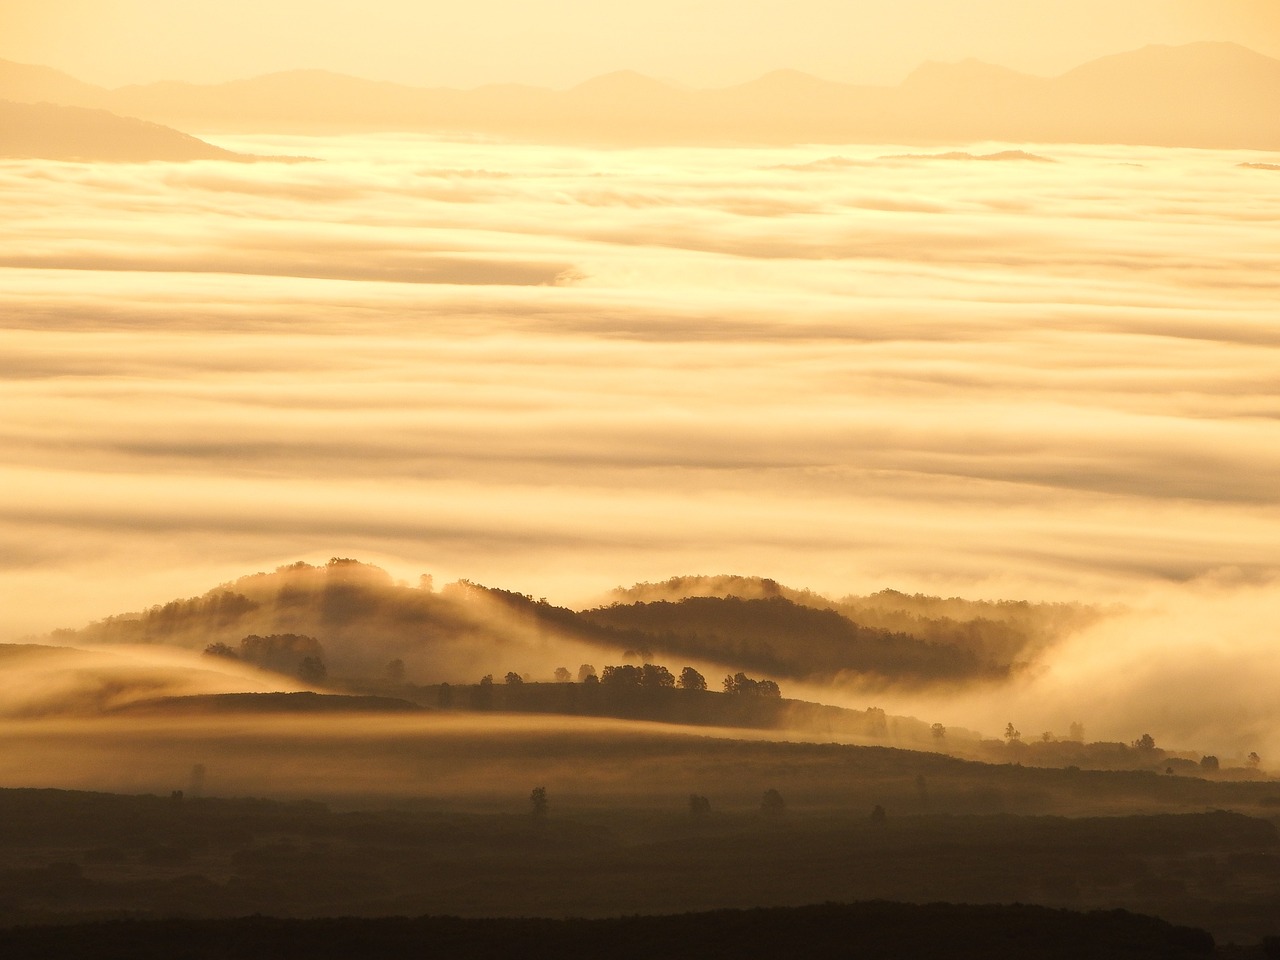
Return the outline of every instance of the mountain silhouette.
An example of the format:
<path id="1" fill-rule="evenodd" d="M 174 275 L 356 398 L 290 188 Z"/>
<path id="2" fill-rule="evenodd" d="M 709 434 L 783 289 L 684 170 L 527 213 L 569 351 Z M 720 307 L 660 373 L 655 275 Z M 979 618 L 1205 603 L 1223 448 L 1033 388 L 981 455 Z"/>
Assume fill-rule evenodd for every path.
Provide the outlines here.
<path id="1" fill-rule="evenodd" d="M 0 61 L 0 99 L 100 108 L 186 129 L 267 132 L 409 131 L 442 134 L 478 134 L 557 141 L 649 144 L 851 142 L 949 143 L 981 140 L 1113 143 L 1215 148 L 1280 149 L 1280 61 L 1232 43 L 1206 42 L 1175 46 L 1151 46 L 1094 60 L 1054 78 L 1035 77 L 975 60 L 923 64 L 896 87 L 841 84 L 792 70 L 780 70 L 736 86 L 710 90 L 683 89 L 628 70 L 592 78 L 564 92 L 508 83 L 467 90 L 416 87 L 368 80 L 320 70 L 289 71 L 213 85 L 166 82 L 107 89 L 86 84 L 55 70 Z"/>
<path id="2" fill-rule="evenodd" d="M 202 159 L 246 160 L 251 158 L 222 149 L 176 130 L 150 122 L 116 115 L 105 110 L 40 103 L 18 103 L 0 100 L 0 157 L 77 161 L 186 161 Z"/>
<path id="3" fill-rule="evenodd" d="M 111 97 L 111 91 L 81 81 L 63 72 L 48 67 L 22 64 L 0 59 L 0 99 L 29 103 L 47 102 L 53 104 L 89 107 L 105 107 Z"/>

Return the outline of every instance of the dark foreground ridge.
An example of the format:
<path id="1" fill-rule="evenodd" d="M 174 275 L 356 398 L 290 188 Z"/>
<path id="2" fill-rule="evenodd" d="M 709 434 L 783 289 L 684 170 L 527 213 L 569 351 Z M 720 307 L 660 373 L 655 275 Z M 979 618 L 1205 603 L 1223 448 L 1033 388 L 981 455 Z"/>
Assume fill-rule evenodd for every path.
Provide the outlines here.
<path id="1" fill-rule="evenodd" d="M 1108 960 L 1112 958 L 1194 958 L 1212 955 L 1215 944 L 1208 932 L 1121 910 L 1081 913 L 1025 905 L 987 906 L 872 902 L 595 920 L 411 918 L 293 920 L 255 917 L 220 920 L 110 921 L 67 926 L 0 929 L 0 954 L 8 958 L 104 958 L 218 960 L 222 958 L 370 958 L 412 956 L 462 958 L 612 958 L 774 958 L 799 954 L 815 959 L 857 956 L 863 960 L 945 957 L 954 960 L 998 957 Z"/>

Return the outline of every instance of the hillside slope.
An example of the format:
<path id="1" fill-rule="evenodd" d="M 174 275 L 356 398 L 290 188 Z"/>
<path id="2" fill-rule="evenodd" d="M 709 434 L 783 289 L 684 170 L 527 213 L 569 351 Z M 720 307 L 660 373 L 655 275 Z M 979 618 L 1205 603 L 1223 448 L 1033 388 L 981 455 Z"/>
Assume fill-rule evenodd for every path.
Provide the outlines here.
<path id="1" fill-rule="evenodd" d="M 116 115 L 105 110 L 40 103 L 22 103 L 0 100 L 0 158 L 124 162 L 213 160 L 247 160 L 251 158 L 215 146 L 171 128 L 145 121 Z"/>
<path id="2" fill-rule="evenodd" d="M 508 673 L 548 680 L 560 666 L 574 674 L 581 663 L 600 673 L 605 666 L 648 661 L 664 664 L 675 673 L 690 662 L 705 671 L 745 671 L 779 680 L 836 680 L 854 675 L 867 683 L 921 685 L 1004 677 L 1053 637 L 1031 607 L 1011 607 L 1022 619 L 922 617 L 928 600 L 888 592 L 863 605 L 878 622 L 867 626 L 851 618 L 860 608 L 857 602 L 834 602 L 803 591 L 789 591 L 803 603 L 788 597 L 714 596 L 715 589 L 765 590 L 772 581 L 744 578 L 715 578 L 706 587 L 713 595 L 615 605 L 579 612 L 514 592 L 460 581 L 436 591 L 428 578 L 416 586 L 395 582 L 384 570 L 352 560 L 335 558 L 324 566 L 296 563 L 238 579 L 199 596 L 109 618 L 76 630 L 57 631 L 55 641 L 70 644 L 117 643 L 169 644 L 200 651 L 213 644 L 233 656 L 247 637 L 259 648 L 288 637 L 287 651 L 323 659 L 330 676 L 381 677 L 395 660 L 397 673 L 417 682 L 476 682 L 482 675 Z M 964 601 L 938 601 L 946 610 L 964 615 Z M 693 577 L 678 589 L 699 590 Z M 635 590 L 653 596 L 652 584 Z"/>

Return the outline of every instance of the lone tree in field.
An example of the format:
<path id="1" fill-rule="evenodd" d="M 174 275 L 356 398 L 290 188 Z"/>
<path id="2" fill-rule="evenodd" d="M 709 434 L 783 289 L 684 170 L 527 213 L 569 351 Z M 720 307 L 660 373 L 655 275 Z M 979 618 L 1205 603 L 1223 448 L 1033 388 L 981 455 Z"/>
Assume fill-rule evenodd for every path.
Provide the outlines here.
<path id="1" fill-rule="evenodd" d="M 1021 742 L 1021 733 L 1014 726 L 1012 722 L 1009 722 L 1006 727 L 1004 735 L 1005 739 L 1011 744 Z"/>
<path id="2" fill-rule="evenodd" d="M 509 685 L 523 684 L 523 679 L 520 674 L 512 671 L 505 674 L 505 683 Z"/>
<path id="3" fill-rule="evenodd" d="M 533 789 L 530 794 L 531 812 L 532 817 L 536 820 L 546 819 L 548 806 L 547 792 L 545 786 L 540 786 Z"/>
<path id="4" fill-rule="evenodd" d="M 1154 750 L 1156 745 L 1153 737 L 1149 733 L 1145 733 L 1132 743 L 1133 748 L 1145 752 L 1150 752 Z"/>
<path id="5" fill-rule="evenodd" d="M 768 817 L 779 817 L 783 815 L 786 807 L 784 799 L 776 789 L 770 788 L 764 792 L 762 797 L 761 808 L 763 814 Z"/>
<path id="6" fill-rule="evenodd" d="M 934 723 L 931 727 L 931 733 L 934 738 L 940 740 L 945 739 L 946 733 L 946 729 L 944 725 L 940 723 Z"/>
<path id="7" fill-rule="evenodd" d="M 587 664 L 582 664 L 579 668 L 577 676 L 578 683 L 586 682 L 588 677 L 597 677 L 596 669 L 593 665 Z"/>
<path id="8" fill-rule="evenodd" d="M 564 683 L 571 681 L 571 673 L 567 668 L 562 666 L 563 667 L 557 667 L 554 672 L 554 677 L 557 682 Z"/>

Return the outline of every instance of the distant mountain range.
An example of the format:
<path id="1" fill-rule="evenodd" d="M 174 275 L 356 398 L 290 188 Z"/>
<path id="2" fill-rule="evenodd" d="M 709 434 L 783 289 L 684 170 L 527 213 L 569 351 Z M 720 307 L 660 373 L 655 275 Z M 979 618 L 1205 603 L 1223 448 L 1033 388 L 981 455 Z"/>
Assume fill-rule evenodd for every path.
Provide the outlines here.
<path id="1" fill-rule="evenodd" d="M 1207 42 L 1174 47 L 1153 46 L 1092 61 L 1055 78 L 1039 78 L 972 60 L 954 64 L 926 63 L 895 88 L 834 83 L 788 69 L 737 86 L 711 90 L 686 90 L 631 72 L 609 73 L 563 92 L 510 84 L 465 90 L 412 87 L 311 70 L 280 73 L 215 85 L 166 82 L 109 89 L 89 85 L 51 69 L 0 61 L 0 100 L 91 108 L 198 131 L 301 133 L 388 131 L 469 134 L 590 143 L 673 144 L 844 142 L 952 143 L 978 141 L 1115 143 L 1164 146 L 1280 150 L 1280 61 L 1231 43 Z"/>

